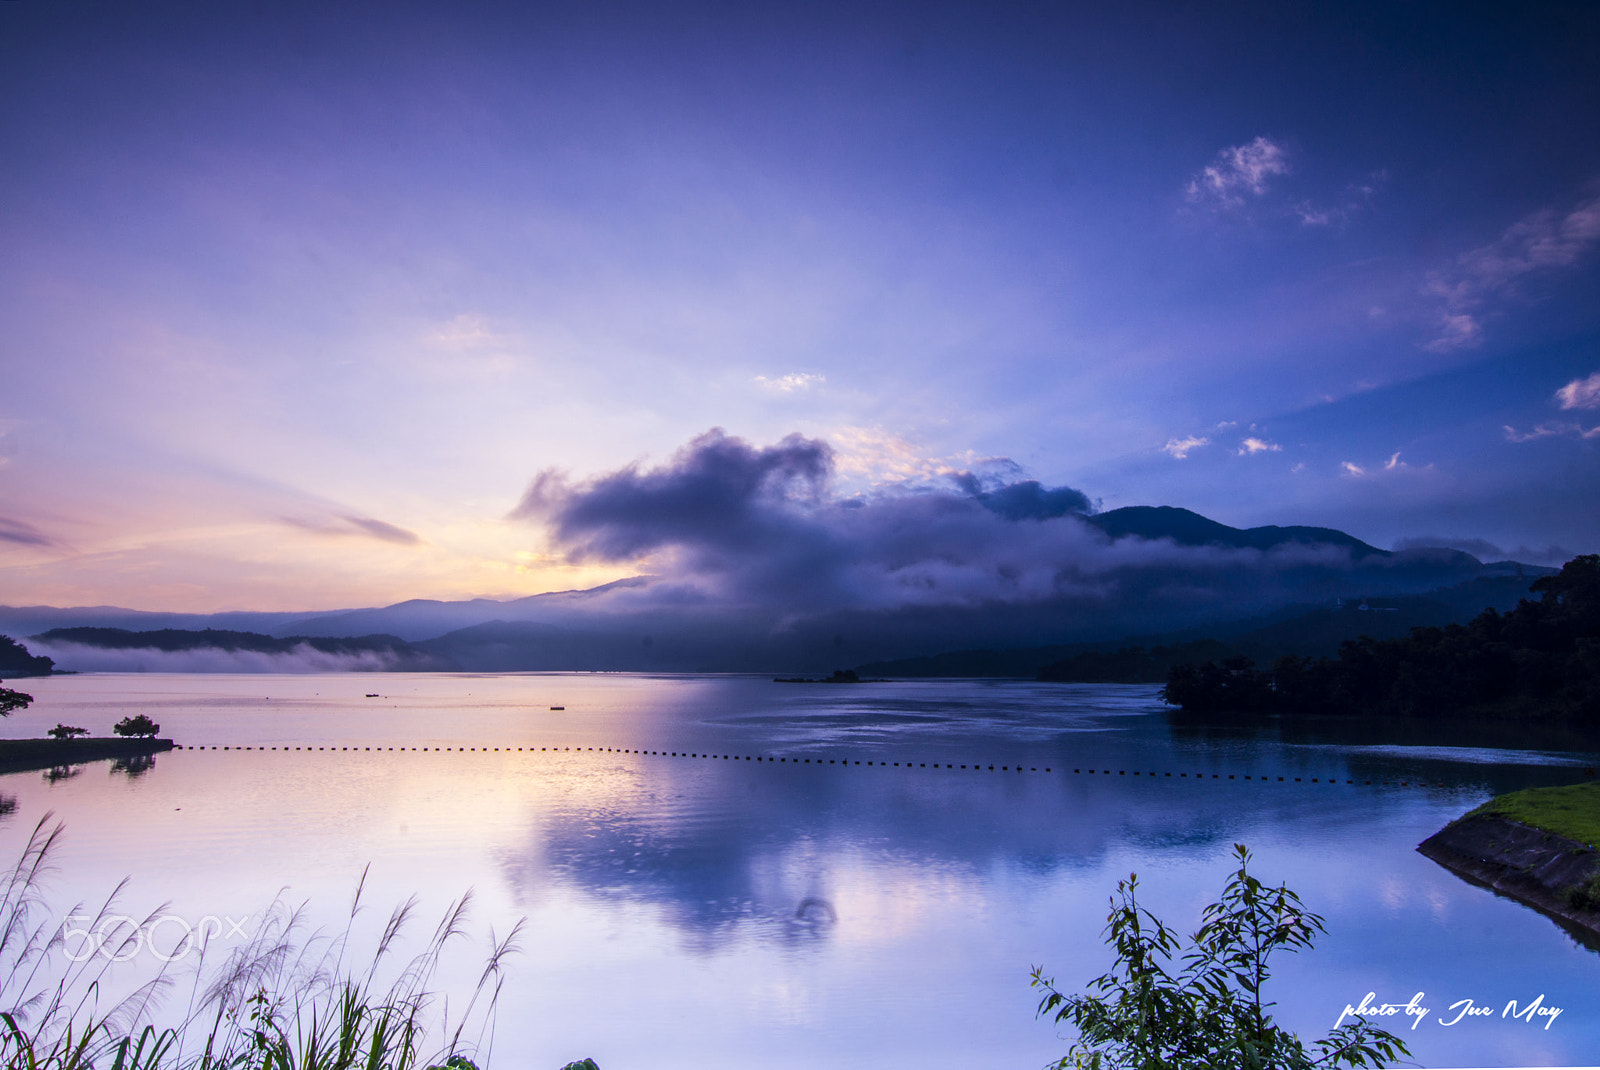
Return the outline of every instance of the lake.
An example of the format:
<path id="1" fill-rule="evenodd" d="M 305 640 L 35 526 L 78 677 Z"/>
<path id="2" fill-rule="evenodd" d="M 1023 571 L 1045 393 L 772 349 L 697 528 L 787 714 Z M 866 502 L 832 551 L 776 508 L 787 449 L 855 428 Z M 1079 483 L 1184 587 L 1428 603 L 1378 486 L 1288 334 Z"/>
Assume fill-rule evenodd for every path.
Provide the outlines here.
<path id="1" fill-rule="evenodd" d="M 259 925 L 273 899 L 306 904 L 311 924 L 337 928 L 365 867 L 368 927 L 415 893 L 423 916 L 412 937 L 419 947 L 450 900 L 472 888 L 471 939 L 440 979 L 460 999 L 495 933 L 527 919 L 500 1001 L 491 1066 L 553 1069 L 589 1055 L 605 1070 L 687 1067 L 1039 1067 L 1067 1050 L 1053 1023 L 1036 1020 L 1028 971 L 1039 963 L 1070 991 L 1111 965 L 1100 936 L 1116 881 L 1137 871 L 1144 905 L 1187 932 L 1229 874 L 1232 844 L 1249 845 L 1258 877 L 1290 884 L 1328 924 L 1314 951 L 1278 959 L 1272 987 L 1281 1024 L 1320 1038 L 1361 997 L 1402 1004 L 1421 992 L 1428 1016 L 1387 1020 L 1424 1066 L 1552 1066 L 1588 1063 L 1600 1048 L 1600 959 L 1542 915 L 1461 880 L 1414 852 L 1415 844 L 1492 793 L 1580 779 L 1598 763 L 1594 752 L 1507 731 L 1477 738 L 1372 724 L 1318 732 L 1171 724 L 1152 687 L 954 680 L 847 685 L 776 684 L 765 678 L 577 674 L 83 675 L 24 681 L 36 704 L 0 724 L 7 738 L 38 736 L 59 721 L 104 733 L 120 717 L 146 712 L 182 746 L 142 772 L 94 762 L 67 776 L 33 772 L 0 776 L 17 809 L 0 822 L 7 864 L 47 810 L 66 825 L 50 886 L 56 902 L 98 902 L 125 876 L 122 913 L 228 919 L 230 938 Z M 1551 1024 L 1501 1017 L 1506 1002 L 1539 998 L 1563 1011 Z M 1449 1006 L 1468 998 L 1496 1013 L 1443 1026 Z"/>

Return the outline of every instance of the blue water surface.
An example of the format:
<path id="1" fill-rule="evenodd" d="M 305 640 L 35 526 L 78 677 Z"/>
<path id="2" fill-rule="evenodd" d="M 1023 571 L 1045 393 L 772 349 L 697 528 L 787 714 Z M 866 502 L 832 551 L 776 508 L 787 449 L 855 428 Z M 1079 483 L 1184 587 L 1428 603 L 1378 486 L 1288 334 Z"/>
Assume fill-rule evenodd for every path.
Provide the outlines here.
<path id="1" fill-rule="evenodd" d="M 305 905 L 306 928 L 338 929 L 365 869 L 363 926 L 380 925 L 391 905 L 418 896 L 417 947 L 451 899 L 472 889 L 471 937 L 438 980 L 459 1001 L 471 989 L 490 935 L 525 920 L 495 1015 L 490 1066 L 553 1067 L 590 1055 L 606 1070 L 685 1067 L 1039 1067 L 1067 1050 L 1055 1024 L 1035 1019 L 1029 968 L 1039 964 L 1071 990 L 1111 965 L 1101 934 L 1116 881 L 1137 872 L 1142 903 L 1187 931 L 1230 873 L 1233 844 L 1249 845 L 1259 877 L 1289 883 L 1328 924 L 1314 951 L 1278 960 L 1270 990 L 1284 1025 L 1320 1037 L 1361 997 L 1429 1009 L 1388 1019 L 1423 1066 L 1582 1066 L 1600 1052 L 1600 959 L 1547 917 L 1455 877 L 1415 852 L 1416 843 L 1493 793 L 1591 776 L 1597 755 L 1564 736 L 1363 723 L 1326 727 L 1174 724 L 1151 687 L 950 680 L 836 685 L 777 684 L 767 679 L 604 674 L 213 676 L 91 674 L 29 681 L 37 702 L 0 726 L 7 737 L 37 736 L 59 721 L 104 733 L 120 717 L 147 712 L 183 747 L 142 770 L 103 763 L 0 777 L 17 808 L 0 822 L 0 845 L 11 857 L 47 811 L 65 825 L 50 880 L 58 901 L 97 903 L 125 876 L 120 909 L 130 916 L 228 919 L 232 939 L 260 924 L 271 901 Z M 1528 1021 L 1501 1013 L 1540 997 L 1561 1014 Z M 1465 999 L 1495 1012 L 1443 1025 Z M 154 1016 L 182 1013 L 182 987 Z"/>

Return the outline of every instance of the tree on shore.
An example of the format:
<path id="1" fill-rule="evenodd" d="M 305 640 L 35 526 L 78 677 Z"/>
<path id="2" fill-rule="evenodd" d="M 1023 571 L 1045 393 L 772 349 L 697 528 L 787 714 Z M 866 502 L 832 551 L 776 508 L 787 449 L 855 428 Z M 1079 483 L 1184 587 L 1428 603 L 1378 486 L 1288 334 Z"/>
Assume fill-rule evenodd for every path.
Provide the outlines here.
<path id="1" fill-rule="evenodd" d="M 89 730 L 79 727 L 69 726 L 59 723 L 46 733 L 53 738 L 64 740 L 89 735 Z"/>
<path id="2" fill-rule="evenodd" d="M 36 656 L 29 653 L 25 646 L 8 636 L 0 635 L 0 672 L 10 676 L 47 676 L 52 674 L 54 667 L 53 659 L 45 656 Z"/>
<path id="3" fill-rule="evenodd" d="M 118 735 L 128 737 L 154 737 L 161 727 L 146 715 L 140 714 L 125 718 L 115 724 L 113 730 Z"/>
<path id="4" fill-rule="evenodd" d="M 1409 637 L 1379 640 L 1365 636 L 1342 643 L 1336 658 L 1283 657 L 1267 670 L 1242 657 L 1174 666 L 1161 697 L 1189 713 L 1286 713 L 1441 718 L 1462 716 L 1600 724 L 1600 555 L 1582 555 L 1567 562 L 1560 573 L 1539 578 L 1530 588 L 1539 600 L 1526 599 L 1504 615 L 1491 607 L 1465 625 L 1413 628 Z"/>
<path id="5" fill-rule="evenodd" d="M 1119 883 L 1104 935 L 1118 957 L 1111 971 L 1089 982 L 1087 995 L 1065 995 L 1036 966 L 1031 984 L 1045 992 L 1036 1012 L 1074 1026 L 1079 1037 L 1054 1070 L 1310 1070 L 1317 1068 L 1377 1067 L 1411 1054 L 1401 1039 L 1358 1018 L 1308 1047 L 1298 1036 L 1274 1024 L 1264 992 L 1272 952 L 1309 950 L 1316 935 L 1325 932 L 1323 918 L 1305 909 L 1298 895 L 1283 885 L 1270 889 L 1247 871 L 1251 855 L 1242 844 L 1234 847 L 1238 867 L 1218 900 L 1204 909 L 1201 926 L 1185 946 L 1177 934 L 1136 902 L 1137 875 Z"/>
<path id="6" fill-rule="evenodd" d="M 8 716 L 16 710 L 26 708 L 32 703 L 33 699 L 31 695 L 0 686 L 0 716 Z"/>

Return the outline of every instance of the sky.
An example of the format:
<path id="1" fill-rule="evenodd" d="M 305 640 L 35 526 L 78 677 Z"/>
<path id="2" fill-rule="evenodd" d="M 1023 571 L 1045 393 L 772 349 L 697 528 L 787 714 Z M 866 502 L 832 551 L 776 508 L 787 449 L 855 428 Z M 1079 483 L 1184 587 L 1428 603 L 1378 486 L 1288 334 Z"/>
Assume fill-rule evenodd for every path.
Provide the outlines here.
<path id="1" fill-rule="evenodd" d="M 609 486 L 672 478 L 718 441 L 763 458 L 799 442 L 818 462 L 783 485 L 830 504 L 970 496 L 1028 483 L 1094 507 L 1180 505 L 1225 523 L 1335 526 L 1383 548 L 1438 544 L 1545 565 L 1600 548 L 1600 15 L 1592 5 L 1047 4 L 100 4 L 15 0 L 0 8 L 0 603 L 186 611 L 331 609 L 423 598 L 515 597 L 661 571 L 685 555 L 670 539 L 599 546 L 565 521 Z"/>

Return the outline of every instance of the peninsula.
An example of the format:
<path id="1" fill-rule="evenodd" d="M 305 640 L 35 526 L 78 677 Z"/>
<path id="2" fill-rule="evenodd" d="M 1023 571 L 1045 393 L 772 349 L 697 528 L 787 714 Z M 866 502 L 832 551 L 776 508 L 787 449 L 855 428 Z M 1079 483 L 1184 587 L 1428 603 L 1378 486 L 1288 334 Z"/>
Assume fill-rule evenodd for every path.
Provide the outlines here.
<path id="1" fill-rule="evenodd" d="M 1566 786 L 1528 789 L 1493 798 L 1445 827 L 1418 846 L 1417 851 L 1458 875 L 1548 914 L 1587 946 L 1600 949 L 1600 803 L 1600 782 Z"/>

